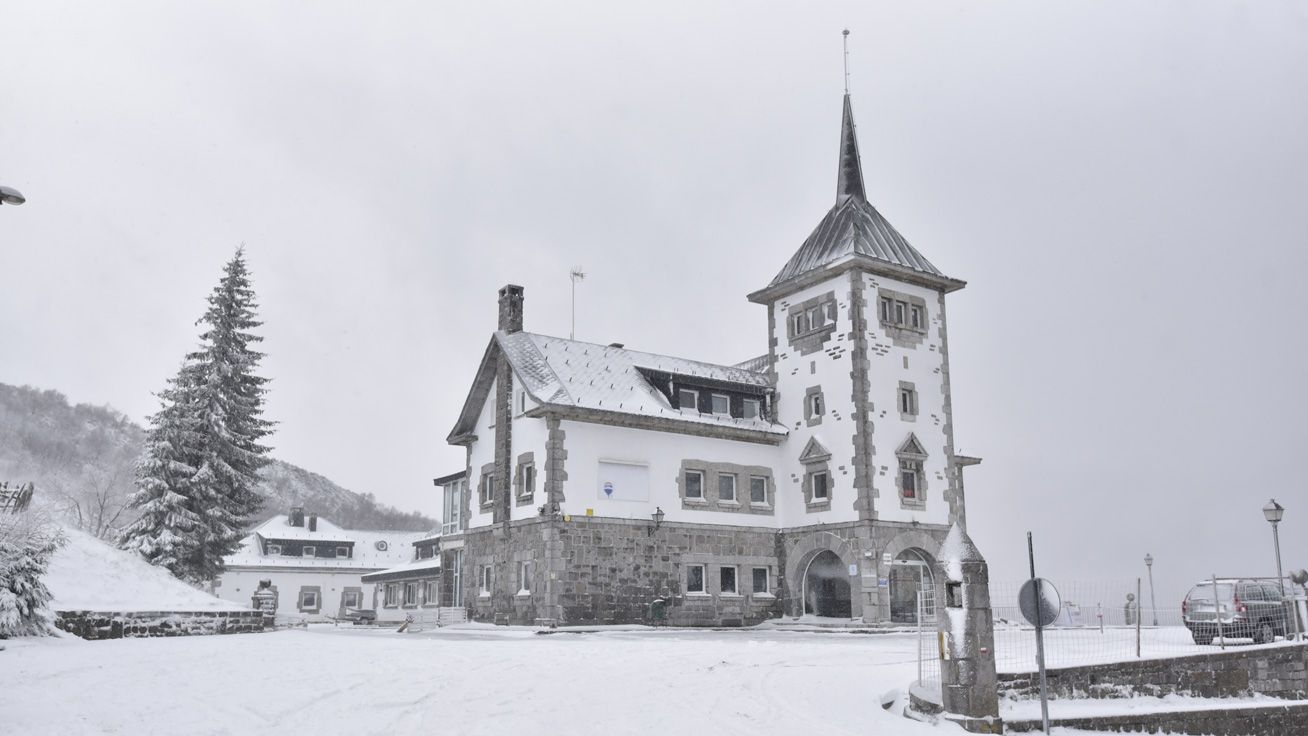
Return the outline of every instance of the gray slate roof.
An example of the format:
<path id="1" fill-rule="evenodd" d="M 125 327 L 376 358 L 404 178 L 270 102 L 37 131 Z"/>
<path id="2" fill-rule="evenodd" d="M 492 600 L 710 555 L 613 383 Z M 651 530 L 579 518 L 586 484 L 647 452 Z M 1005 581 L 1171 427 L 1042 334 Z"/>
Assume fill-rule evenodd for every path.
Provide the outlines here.
<path id="1" fill-rule="evenodd" d="M 784 434 L 784 428 L 762 419 L 745 419 L 683 411 L 672 407 L 667 398 L 649 383 L 642 370 L 765 389 L 770 386 L 766 375 L 757 371 L 632 350 L 620 347 L 588 343 L 526 332 L 506 333 L 497 331 L 495 338 L 531 397 L 540 403 L 671 419 L 695 423 L 719 425 Z"/>
<path id="2" fill-rule="evenodd" d="M 844 101 L 838 173 L 838 201 L 789 261 L 771 282 L 773 286 L 853 256 L 863 256 L 935 277 L 947 278 L 906 240 L 866 199 L 850 98 L 846 94 Z"/>

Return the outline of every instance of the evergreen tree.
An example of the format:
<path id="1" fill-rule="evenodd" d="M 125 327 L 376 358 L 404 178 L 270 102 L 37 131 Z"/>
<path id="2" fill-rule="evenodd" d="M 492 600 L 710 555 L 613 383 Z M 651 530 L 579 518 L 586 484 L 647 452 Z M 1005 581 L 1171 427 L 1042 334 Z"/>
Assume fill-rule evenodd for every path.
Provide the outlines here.
<path id="1" fill-rule="evenodd" d="M 0 639 L 18 636 L 35 636 L 54 633 L 53 616 L 48 605 L 52 596 L 42 580 L 51 557 L 64 540 L 60 533 L 46 524 L 27 519 L 14 519 L 0 520 Z"/>
<path id="2" fill-rule="evenodd" d="M 120 548 L 137 552 L 152 564 L 167 568 L 176 576 L 191 583 L 203 580 L 195 564 L 206 530 L 206 523 L 199 512 L 208 493 L 196 483 L 197 465 L 202 455 L 202 443 L 194 410 L 194 385 L 198 378 L 196 366 L 187 363 L 160 394 L 161 409 L 151 417 L 143 454 L 137 465 L 136 491 L 129 502 L 129 507 L 140 511 L 140 517 L 123 531 L 118 540 Z"/>
<path id="3" fill-rule="evenodd" d="M 138 468 L 138 488 L 131 505 L 143 514 L 120 538 L 121 547 L 138 551 L 150 562 L 167 568 L 180 578 L 197 583 L 213 579 L 223 571 L 223 557 L 236 551 L 252 516 L 261 508 L 258 470 L 269 462 L 268 448 L 259 442 L 270 433 L 272 424 L 262 417 L 266 380 L 254 373 L 262 354 L 249 347 L 263 339 L 250 331 L 262 324 L 255 318 L 255 299 L 241 249 L 237 251 L 208 300 L 209 307 L 197 324 L 205 325 L 199 349 L 187 355 L 187 362 L 160 397 L 164 406 L 151 420 L 145 452 Z"/>
<path id="4" fill-rule="evenodd" d="M 198 368 L 199 378 L 195 387 L 195 409 L 204 450 L 193 481 L 208 494 L 205 507 L 207 533 L 201 559 L 196 562 L 202 570 L 215 575 L 221 571 L 221 558 L 235 551 L 252 517 L 262 508 L 258 471 L 269 462 L 269 448 L 260 441 L 270 433 L 272 424 L 262 417 L 267 379 L 254 373 L 263 355 L 250 347 L 263 339 L 251 331 L 262 324 L 254 315 L 257 305 L 241 249 L 225 267 L 223 277 L 209 297 L 209 308 L 198 323 L 206 326 L 201 349 L 187 356 Z"/>

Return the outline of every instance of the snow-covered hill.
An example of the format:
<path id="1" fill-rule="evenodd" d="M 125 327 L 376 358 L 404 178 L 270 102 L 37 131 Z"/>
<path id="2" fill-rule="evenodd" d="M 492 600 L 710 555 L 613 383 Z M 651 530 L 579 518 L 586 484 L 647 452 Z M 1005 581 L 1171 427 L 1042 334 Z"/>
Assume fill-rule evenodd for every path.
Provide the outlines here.
<path id="1" fill-rule="evenodd" d="M 112 408 L 82 404 L 72 406 L 60 392 L 0 384 L 0 480 L 36 483 L 38 502 L 63 512 L 70 523 L 106 540 L 133 519 L 123 508 L 132 489 L 135 462 L 142 452 L 143 429 Z M 267 498 L 263 511 L 253 522 L 259 523 L 298 504 L 346 528 L 427 531 L 437 523 L 423 514 L 404 512 L 376 502 L 371 494 L 359 494 L 342 487 L 320 475 L 291 464 L 275 460 L 262 470 L 261 492 Z"/>
<path id="2" fill-rule="evenodd" d="M 81 531 L 65 527 L 64 531 L 68 542 L 54 554 L 43 580 L 54 597 L 50 608 L 58 610 L 127 611 L 179 611 L 240 610 L 249 608 L 216 597 L 187 585 L 162 568 L 152 566 L 136 555 L 115 548 Z"/>

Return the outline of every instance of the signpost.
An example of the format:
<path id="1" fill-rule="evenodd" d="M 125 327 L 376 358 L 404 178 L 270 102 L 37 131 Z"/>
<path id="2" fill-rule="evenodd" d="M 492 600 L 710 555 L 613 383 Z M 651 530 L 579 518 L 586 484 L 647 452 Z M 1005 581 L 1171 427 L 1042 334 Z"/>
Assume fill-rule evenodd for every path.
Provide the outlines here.
<path id="1" fill-rule="evenodd" d="M 1035 626 L 1037 649 L 1037 661 L 1039 673 L 1042 724 L 1044 734 L 1050 732 L 1047 698 L 1047 684 L 1044 651 L 1043 628 L 1055 622 L 1061 610 L 1061 599 L 1057 591 L 1050 582 L 1036 577 L 1035 570 L 1032 535 L 1029 531 L 1027 536 L 1031 575 L 1031 579 L 1024 583 L 1019 592 L 1019 607 L 1024 618 Z"/>

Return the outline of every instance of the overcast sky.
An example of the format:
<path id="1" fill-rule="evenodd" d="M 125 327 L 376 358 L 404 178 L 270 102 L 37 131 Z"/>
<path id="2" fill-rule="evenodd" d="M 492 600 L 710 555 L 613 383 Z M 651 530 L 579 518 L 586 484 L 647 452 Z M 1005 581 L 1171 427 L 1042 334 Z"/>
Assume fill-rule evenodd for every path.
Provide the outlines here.
<path id="1" fill-rule="evenodd" d="M 767 284 L 833 203 L 842 78 L 839 30 L 851 27 L 851 83 L 869 198 L 936 266 L 970 285 L 948 298 L 956 446 L 985 460 L 967 479 L 971 531 L 1001 580 L 1024 576 L 1026 530 L 1036 531 L 1043 573 L 1056 580 L 1134 579 L 1146 551 L 1155 555 L 1161 605 L 1174 605 L 1197 575 L 1272 573 L 1271 535 L 1259 509 L 1273 495 L 1289 507 L 1281 533 L 1287 568 L 1308 567 L 1308 487 L 1303 468 L 1307 297 L 1298 280 L 1308 267 L 1308 7 L 1301 3 L 1132 2 L 719 4 L 398 3 L 8 3 L 0 17 L 0 183 L 23 190 L 29 204 L 0 209 L 0 381 L 58 389 L 77 402 L 108 403 L 141 422 L 195 338 L 204 298 L 242 241 L 261 301 L 276 455 L 401 507 L 439 512 L 430 478 L 462 468 L 462 450 L 444 445 L 495 320 L 495 290 L 508 281 L 525 285 L 527 329 L 567 335 L 570 266 L 582 265 L 577 337 L 717 362 L 735 362 L 765 352 L 765 310 L 744 295 Z"/>

